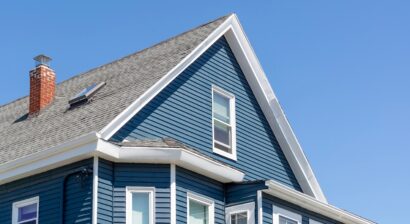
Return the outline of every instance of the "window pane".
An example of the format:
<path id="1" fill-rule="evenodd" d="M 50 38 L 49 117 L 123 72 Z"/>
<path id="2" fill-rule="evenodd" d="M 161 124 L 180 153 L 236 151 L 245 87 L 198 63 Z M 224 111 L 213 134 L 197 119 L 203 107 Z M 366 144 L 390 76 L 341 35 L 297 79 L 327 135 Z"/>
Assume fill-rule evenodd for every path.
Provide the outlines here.
<path id="1" fill-rule="evenodd" d="M 204 205 L 193 200 L 190 200 L 189 203 L 189 224 L 208 224 L 208 206 Z"/>
<path id="2" fill-rule="evenodd" d="M 239 213 L 233 214 L 231 216 L 231 224 L 247 224 L 247 212 L 241 212 L 243 213 Z"/>
<path id="3" fill-rule="evenodd" d="M 18 224 L 37 224 L 36 221 L 37 220 L 31 220 L 33 221 L 21 222 Z"/>
<path id="4" fill-rule="evenodd" d="M 230 99 L 215 92 L 214 91 L 213 113 L 214 118 L 229 124 L 230 122 L 230 107 L 229 103 Z"/>
<path id="5" fill-rule="evenodd" d="M 35 203 L 30 205 L 29 205 L 18 208 L 18 220 L 19 222 L 32 219 L 37 217 L 37 204 Z"/>
<path id="6" fill-rule="evenodd" d="M 279 216 L 279 224 L 299 224 L 295 221 L 282 216 Z"/>
<path id="7" fill-rule="evenodd" d="M 132 193 L 132 224 L 149 224 L 149 218 L 150 214 L 149 205 L 149 193 Z"/>
<path id="8" fill-rule="evenodd" d="M 216 120 L 214 120 L 214 136 L 215 140 L 228 146 L 230 146 L 231 130 L 231 128 L 227 125 Z"/>

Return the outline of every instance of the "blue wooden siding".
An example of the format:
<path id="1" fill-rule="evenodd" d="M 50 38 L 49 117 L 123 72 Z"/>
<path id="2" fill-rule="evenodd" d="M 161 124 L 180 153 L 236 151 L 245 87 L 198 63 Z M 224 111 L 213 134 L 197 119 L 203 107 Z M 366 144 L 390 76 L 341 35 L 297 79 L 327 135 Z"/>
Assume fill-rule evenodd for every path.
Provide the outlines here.
<path id="1" fill-rule="evenodd" d="M 225 216 L 224 185 L 221 183 L 209 178 L 185 169 L 184 168 L 176 167 L 176 200 L 177 212 L 176 212 L 178 224 L 187 224 L 187 193 L 190 192 L 197 195 L 206 197 L 213 200 L 215 204 L 215 224 L 225 224 Z"/>
<path id="2" fill-rule="evenodd" d="M 113 223 L 113 191 L 114 187 L 113 183 L 114 177 L 113 173 L 114 169 L 113 163 L 107 160 L 99 159 L 99 167 L 98 190 L 98 201 L 97 199 L 98 205 L 97 214 L 98 220 L 97 218 L 99 224 L 109 224 Z"/>
<path id="3" fill-rule="evenodd" d="M 237 168 L 246 173 L 245 180 L 274 179 L 297 190 L 302 191 L 258 103 L 225 38 L 222 37 L 162 91 L 112 137 L 112 140 L 121 141 L 125 139 L 147 139 L 169 137 L 184 143 L 196 149 L 205 154 Z M 211 107 L 212 103 L 211 92 L 212 83 L 235 95 L 236 99 L 237 139 L 237 162 L 218 155 L 212 152 L 212 120 Z"/>
<path id="4" fill-rule="evenodd" d="M 166 223 L 170 223 L 170 165 L 166 164 L 140 164 L 118 163 L 114 163 L 99 159 L 99 174 L 100 172 L 98 190 L 99 194 L 98 207 L 98 223 L 113 223 L 120 224 L 126 222 L 125 203 L 126 203 L 125 192 L 126 194 L 125 188 L 128 186 L 145 187 L 155 187 L 155 199 L 156 203 L 155 208 L 156 224 Z"/>
<path id="5" fill-rule="evenodd" d="M 260 190 L 266 189 L 265 181 L 250 181 L 252 182 L 236 183 L 228 184 L 226 187 L 225 193 L 226 207 L 242 204 L 250 202 L 254 202 L 255 206 L 255 212 L 254 210 L 255 218 L 255 223 L 258 223 L 258 219 L 257 198 L 257 191 Z"/>
<path id="6" fill-rule="evenodd" d="M 320 222 L 324 224 L 341 224 L 341 223 L 334 220 L 332 220 L 319 214 L 309 211 L 299 206 L 290 203 L 280 199 L 267 194 L 263 193 L 262 205 L 263 211 L 263 223 L 266 224 L 272 224 L 272 213 L 273 215 L 272 207 L 273 203 L 276 206 L 280 207 L 295 213 L 302 215 L 302 224 L 309 224 L 309 219 L 313 219 Z"/>
<path id="7" fill-rule="evenodd" d="M 91 223 L 92 213 L 92 172 L 80 182 L 81 177 L 75 174 L 83 169 L 92 170 L 92 160 L 85 160 L 36 175 L 25 178 L 9 183 L 0 186 L 0 223 L 5 224 L 11 224 L 12 214 L 12 204 L 15 202 L 37 196 L 40 198 L 39 215 L 39 223 L 44 224 L 52 224 L 61 223 L 62 211 L 61 207 L 63 195 L 62 194 L 64 179 L 66 179 L 65 190 L 65 197 L 66 199 L 64 203 L 65 209 L 63 217 L 67 224 L 72 223 L 77 223 L 82 224 Z"/>

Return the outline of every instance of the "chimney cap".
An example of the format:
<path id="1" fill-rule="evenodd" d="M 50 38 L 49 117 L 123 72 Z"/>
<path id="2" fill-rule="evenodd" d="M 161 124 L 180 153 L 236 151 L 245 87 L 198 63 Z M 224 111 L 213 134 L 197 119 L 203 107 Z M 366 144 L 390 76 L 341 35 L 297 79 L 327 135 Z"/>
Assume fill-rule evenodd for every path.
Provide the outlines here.
<path id="1" fill-rule="evenodd" d="M 42 65 L 44 65 L 48 67 L 50 66 L 50 61 L 53 59 L 43 54 L 41 54 L 33 58 L 35 61 L 35 65 L 36 67 Z"/>

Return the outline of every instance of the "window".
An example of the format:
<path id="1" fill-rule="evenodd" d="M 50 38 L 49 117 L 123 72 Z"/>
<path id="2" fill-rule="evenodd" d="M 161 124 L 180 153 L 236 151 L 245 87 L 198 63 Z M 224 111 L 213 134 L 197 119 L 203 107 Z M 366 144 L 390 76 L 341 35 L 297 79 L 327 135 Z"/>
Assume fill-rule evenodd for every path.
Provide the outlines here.
<path id="1" fill-rule="evenodd" d="M 215 86 L 212 86 L 212 109 L 213 143 L 213 151 L 228 158 L 236 160 L 236 147 L 235 110 L 235 96 Z"/>
<path id="2" fill-rule="evenodd" d="M 282 208 L 273 205 L 273 224 L 301 224 L 302 222 L 302 216 L 298 214 Z"/>
<path id="3" fill-rule="evenodd" d="M 309 224 L 322 224 L 322 223 L 315 220 L 309 219 Z"/>
<path id="4" fill-rule="evenodd" d="M 226 208 L 226 213 L 225 211 L 226 217 L 226 223 L 229 224 L 254 224 L 255 222 L 254 212 L 255 210 L 255 205 L 252 201 L 252 203 L 248 203 L 234 206 Z"/>
<path id="5" fill-rule="evenodd" d="M 138 187 L 126 187 L 126 224 L 154 224 L 154 215 L 155 211 L 154 207 L 155 190 L 154 188 Z"/>
<path id="6" fill-rule="evenodd" d="M 212 200 L 196 195 L 189 193 L 188 194 L 187 201 L 188 205 L 187 206 L 188 209 L 187 214 L 188 224 L 213 224 L 214 222 L 214 203 Z"/>
<path id="7" fill-rule="evenodd" d="M 36 197 L 13 203 L 12 216 L 12 223 L 15 224 L 38 224 L 39 214 L 39 197 Z"/>

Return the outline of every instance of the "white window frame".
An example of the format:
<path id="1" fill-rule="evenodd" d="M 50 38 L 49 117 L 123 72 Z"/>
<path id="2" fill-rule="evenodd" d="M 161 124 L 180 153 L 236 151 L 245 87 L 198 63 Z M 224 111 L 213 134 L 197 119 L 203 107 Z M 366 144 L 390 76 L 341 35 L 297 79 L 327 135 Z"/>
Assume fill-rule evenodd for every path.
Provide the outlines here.
<path id="1" fill-rule="evenodd" d="M 273 205 L 272 212 L 273 210 L 273 224 L 279 224 L 279 217 L 281 216 L 291 220 L 295 221 L 299 224 L 303 223 L 302 222 L 302 217 L 301 215 L 283 208 Z"/>
<path id="2" fill-rule="evenodd" d="M 150 213 L 149 218 L 149 224 L 154 224 L 155 222 L 155 188 L 153 187 L 143 187 L 127 186 L 126 189 L 126 224 L 132 224 L 132 193 L 148 193 L 149 195 L 149 209 Z"/>
<path id="3" fill-rule="evenodd" d="M 214 85 L 212 85 L 212 144 L 213 152 L 215 153 L 236 161 L 237 160 L 236 145 L 236 121 L 235 100 L 235 95 L 232 94 L 226 91 L 221 88 Z M 229 110 L 230 116 L 230 124 L 228 124 L 231 128 L 231 146 L 230 148 L 232 152 L 230 153 L 224 151 L 215 147 L 215 143 L 214 122 L 214 94 L 215 92 L 229 98 L 229 103 L 230 103 L 229 107 L 230 111 Z M 218 144 L 225 145 L 225 144 L 218 142 Z M 223 121 L 218 121 L 221 122 Z M 228 147 L 230 146 L 225 146 Z"/>
<path id="4" fill-rule="evenodd" d="M 189 192 L 187 194 L 187 224 L 190 224 L 189 221 L 190 200 L 193 200 L 208 207 L 208 216 L 209 224 L 214 224 L 214 201 L 211 199 Z"/>
<path id="5" fill-rule="evenodd" d="M 309 219 L 309 224 L 324 224 L 320 222 L 312 219 Z"/>
<path id="6" fill-rule="evenodd" d="M 226 224 L 230 224 L 231 222 L 231 215 L 234 214 L 245 212 L 247 212 L 247 224 L 255 224 L 255 203 L 253 202 L 249 202 L 251 203 L 248 203 L 232 206 L 226 208 L 225 210 L 225 214 L 226 218 L 225 217 L 226 223 Z"/>
<path id="7" fill-rule="evenodd" d="M 39 222 L 39 196 L 37 196 L 31 198 L 15 202 L 12 205 L 12 224 L 18 224 L 18 209 L 22 207 L 36 203 L 37 205 L 37 210 L 36 219 L 36 224 L 40 223 Z M 33 219 L 31 220 L 27 220 L 25 221 L 30 221 L 35 220 Z"/>

